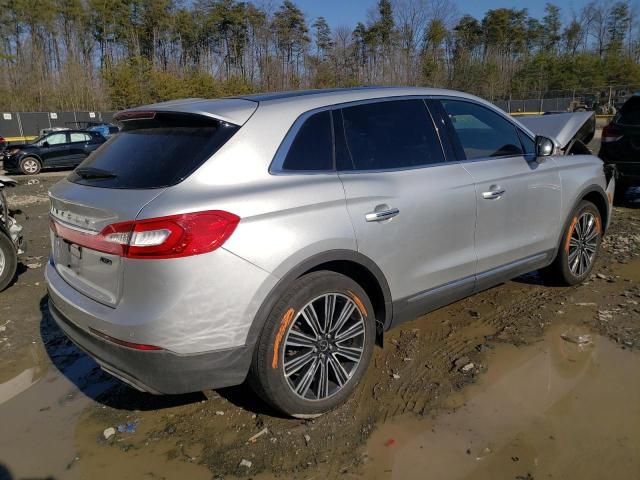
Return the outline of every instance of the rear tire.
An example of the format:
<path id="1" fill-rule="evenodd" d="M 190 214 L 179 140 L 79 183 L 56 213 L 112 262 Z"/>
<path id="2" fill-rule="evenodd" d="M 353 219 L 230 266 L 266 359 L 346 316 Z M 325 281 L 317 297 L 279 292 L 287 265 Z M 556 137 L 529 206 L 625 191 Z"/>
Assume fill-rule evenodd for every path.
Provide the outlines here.
<path id="1" fill-rule="evenodd" d="M 581 283 L 588 277 L 592 270 L 598 254 L 603 232 L 601 216 L 596 206 L 588 201 L 582 201 L 574 210 L 566 223 L 561 243 L 554 261 L 543 273 L 548 280 L 564 285 L 575 285 Z"/>
<path id="2" fill-rule="evenodd" d="M 34 157 L 25 157 L 20 161 L 19 166 L 21 172 L 25 175 L 34 175 L 40 172 L 42 167 L 41 161 Z"/>
<path id="3" fill-rule="evenodd" d="M 296 280 L 277 303 L 267 319 L 255 350 L 249 381 L 254 390 L 268 403 L 285 414 L 300 418 L 312 418 L 333 409 L 346 401 L 357 385 L 366 371 L 375 344 L 375 321 L 372 304 L 364 290 L 351 278 L 331 271 L 318 271 L 306 275 Z"/>
<path id="4" fill-rule="evenodd" d="M 12 241 L 7 237 L 4 233 L 0 232 L 0 292 L 7 288 L 14 278 L 17 268 L 17 254 Z"/>

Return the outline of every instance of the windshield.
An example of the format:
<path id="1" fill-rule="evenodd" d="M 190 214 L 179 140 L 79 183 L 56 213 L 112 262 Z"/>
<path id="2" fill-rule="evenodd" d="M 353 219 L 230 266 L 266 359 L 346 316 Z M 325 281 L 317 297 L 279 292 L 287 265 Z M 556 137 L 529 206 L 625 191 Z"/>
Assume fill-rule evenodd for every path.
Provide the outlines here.
<path id="1" fill-rule="evenodd" d="M 164 113 L 156 112 L 154 119 L 124 121 L 124 128 L 118 135 L 112 136 L 90 156 L 68 177 L 70 181 L 84 185 L 107 188 L 132 189 L 162 188 L 179 183 L 192 173 L 209 158 L 237 131 L 239 127 L 203 116 L 187 114 Z"/>

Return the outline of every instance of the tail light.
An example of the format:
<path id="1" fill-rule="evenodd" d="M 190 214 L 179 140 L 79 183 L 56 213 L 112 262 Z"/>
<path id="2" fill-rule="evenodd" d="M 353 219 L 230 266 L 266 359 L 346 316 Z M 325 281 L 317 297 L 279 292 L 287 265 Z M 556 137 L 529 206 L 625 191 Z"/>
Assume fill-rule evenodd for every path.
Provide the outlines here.
<path id="1" fill-rule="evenodd" d="M 223 211 L 207 211 L 117 223 L 107 226 L 99 234 L 91 234 L 70 228 L 51 218 L 51 228 L 55 234 L 73 243 L 94 250 L 128 258 L 145 259 L 159 259 L 176 258 L 208 253 L 220 247 L 231 236 L 240 220 L 239 216 Z"/>
<path id="2" fill-rule="evenodd" d="M 609 124 L 603 127 L 601 142 L 604 143 L 614 142 L 619 140 L 623 137 L 624 133 L 619 127 L 613 124 Z"/>

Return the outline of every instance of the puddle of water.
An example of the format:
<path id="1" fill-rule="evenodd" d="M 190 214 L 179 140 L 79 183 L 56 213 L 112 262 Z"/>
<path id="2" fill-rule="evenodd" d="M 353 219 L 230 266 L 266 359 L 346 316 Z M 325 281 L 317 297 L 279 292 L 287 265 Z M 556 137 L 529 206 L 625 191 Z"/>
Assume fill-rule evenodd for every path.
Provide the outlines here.
<path id="1" fill-rule="evenodd" d="M 0 432 L 0 474 L 5 467 L 15 478 L 61 478 L 70 479 L 79 478 L 74 471 L 68 469 L 76 455 L 74 432 L 77 419 L 91 401 L 70 379 L 79 382 L 82 378 L 89 377 L 98 366 L 85 355 L 77 358 L 67 367 L 67 371 L 76 375 L 68 377 L 52 368 L 37 382 L 33 376 L 34 369 L 29 369 L 1 386 L 0 398 L 4 390 L 5 396 L 0 403 Z M 93 387 L 97 393 L 109 387 L 113 384 L 96 382 Z"/>
<path id="2" fill-rule="evenodd" d="M 34 375 L 35 371 L 35 367 L 33 367 L 25 370 L 13 378 L 1 384 L 0 385 L 0 405 L 23 392 L 35 383 Z"/>
<path id="3" fill-rule="evenodd" d="M 381 426 L 368 441 L 364 477 L 374 479 L 399 479 L 422 478 L 428 472 L 430 478 L 446 479 L 547 478 L 636 478 L 640 468 L 640 353 L 623 350 L 605 338 L 592 334 L 592 345 L 582 346 L 560 339 L 568 327 L 551 327 L 543 342 L 524 348 L 501 345 L 491 354 L 488 372 L 481 377 L 479 383 L 464 390 L 452 399 L 453 412 L 439 414 L 432 419 L 400 418 Z"/>

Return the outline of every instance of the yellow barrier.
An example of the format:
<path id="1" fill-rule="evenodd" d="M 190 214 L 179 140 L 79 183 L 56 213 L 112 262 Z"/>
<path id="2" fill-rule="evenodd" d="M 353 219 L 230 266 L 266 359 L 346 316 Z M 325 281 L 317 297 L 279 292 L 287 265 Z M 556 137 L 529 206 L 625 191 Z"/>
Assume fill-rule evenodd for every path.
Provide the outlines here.
<path id="1" fill-rule="evenodd" d="M 23 137 L 4 137 L 6 142 L 12 142 L 25 141 L 32 140 L 37 138 L 37 136 L 27 136 Z"/>

